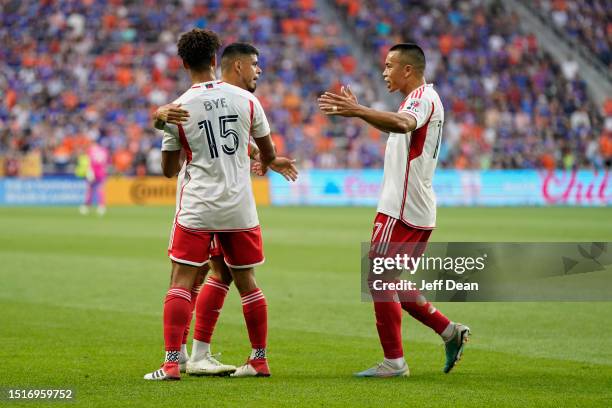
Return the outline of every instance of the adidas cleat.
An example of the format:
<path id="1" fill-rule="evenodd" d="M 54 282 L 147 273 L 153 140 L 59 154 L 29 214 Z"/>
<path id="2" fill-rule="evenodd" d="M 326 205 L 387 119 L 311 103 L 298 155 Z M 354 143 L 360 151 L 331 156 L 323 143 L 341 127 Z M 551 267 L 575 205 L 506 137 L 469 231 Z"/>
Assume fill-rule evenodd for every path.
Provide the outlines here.
<path id="1" fill-rule="evenodd" d="M 405 362 L 404 367 L 396 369 L 384 362 L 378 364 L 375 366 L 363 371 L 354 374 L 354 376 L 359 377 L 371 377 L 378 378 L 397 377 L 408 376 L 410 375 L 408 366 Z"/>
<path id="2" fill-rule="evenodd" d="M 456 323 L 455 326 L 453 336 L 445 344 L 446 362 L 443 371 L 445 373 L 449 373 L 461 358 L 465 345 L 469 340 L 470 332 L 470 328 L 460 323 Z"/>
<path id="3" fill-rule="evenodd" d="M 145 374 L 144 378 L 145 380 L 162 381 L 180 380 L 180 376 L 179 367 L 177 363 L 165 363 L 161 368 L 151 373 Z"/>
<path id="4" fill-rule="evenodd" d="M 215 357 L 209 353 L 206 353 L 203 358 L 195 361 L 189 360 L 186 364 L 186 372 L 191 375 L 201 376 L 206 375 L 214 375 L 221 376 L 228 375 L 236 371 L 236 367 L 232 365 L 227 365 L 220 362 Z"/>
<path id="5" fill-rule="evenodd" d="M 231 374 L 231 377 L 269 377 L 271 374 L 267 363 L 267 359 L 249 359 L 245 364 L 237 368 L 233 374 Z"/>

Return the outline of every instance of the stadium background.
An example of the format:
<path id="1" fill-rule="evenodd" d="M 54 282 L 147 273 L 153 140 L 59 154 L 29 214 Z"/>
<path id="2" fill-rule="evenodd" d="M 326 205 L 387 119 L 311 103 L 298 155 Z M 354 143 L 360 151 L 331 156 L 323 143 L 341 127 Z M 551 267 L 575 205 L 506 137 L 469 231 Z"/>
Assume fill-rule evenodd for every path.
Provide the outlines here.
<path id="1" fill-rule="evenodd" d="M 445 105 L 446 117 L 439 166 L 433 183 L 441 206 L 436 241 L 611 241 L 612 89 L 610 73 L 612 30 L 610 2 L 571 0 L 503 1 L 237 0 L 156 2 L 108 0 L 60 1 L 2 1 L 0 39 L 0 270 L 2 276 L 0 351 L 7 375 L 0 376 L 0 386 L 74 386 L 83 405 L 116 406 L 162 404 L 168 389 L 143 386 L 140 376 L 156 362 L 161 350 L 160 300 L 166 284 L 167 263 L 164 254 L 175 191 L 174 181 L 160 178 L 160 135 L 151 129 L 150 116 L 155 107 L 175 99 L 188 84 L 174 47 L 179 34 L 197 26 L 219 31 L 224 43 L 249 40 L 259 48 L 263 73 L 256 92 L 269 116 L 278 152 L 297 159 L 301 180 L 291 185 L 274 174 L 254 179 L 269 260 L 258 275 L 270 301 L 272 378 L 267 387 L 249 380 L 238 386 L 220 379 L 186 379 L 181 392 L 187 404 L 233 405 L 247 402 L 274 405 L 396 405 L 409 400 L 423 406 L 448 405 L 448 397 L 461 406 L 609 405 L 612 362 L 609 325 L 610 303 L 452 304 L 440 306 L 454 318 L 464 319 L 477 333 L 464 366 L 450 377 L 439 376 L 440 345 L 423 329 L 407 321 L 407 357 L 415 376 L 405 384 L 393 381 L 373 387 L 352 380 L 349 375 L 379 357 L 370 305 L 360 304 L 356 272 L 360 241 L 368 241 L 378 191 L 386 136 L 354 120 L 325 118 L 317 109 L 316 98 L 322 91 L 350 84 L 363 104 L 393 111 L 399 104 L 398 96 L 386 94 L 380 68 L 389 45 L 411 39 L 424 47 L 428 61 L 426 78 L 435 85 Z M 105 217 L 80 217 L 75 207 L 83 202 L 86 181 L 73 176 L 78 156 L 95 139 L 112 152 L 106 196 L 111 207 Z M 230 299 L 213 346 L 231 361 L 242 359 L 246 340 L 236 299 Z"/>

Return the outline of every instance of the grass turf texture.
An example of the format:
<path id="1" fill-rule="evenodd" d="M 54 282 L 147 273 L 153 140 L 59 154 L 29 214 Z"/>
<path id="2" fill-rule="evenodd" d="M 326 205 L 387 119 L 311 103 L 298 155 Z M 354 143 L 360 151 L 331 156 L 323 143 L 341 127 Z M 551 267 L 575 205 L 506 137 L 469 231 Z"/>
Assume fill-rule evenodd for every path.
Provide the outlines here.
<path id="1" fill-rule="evenodd" d="M 77 401 L 68 406 L 122 407 L 127 406 L 389 406 L 612 406 L 612 327 L 609 323 L 612 303 L 494 303 L 436 304 L 446 315 L 470 325 L 474 334 L 460 365 L 450 375 L 443 375 L 443 345 L 435 334 L 405 314 L 403 327 L 405 352 L 413 376 L 399 379 L 357 379 L 350 375 L 381 360 L 382 354 L 377 339 L 371 304 L 359 302 L 359 242 L 368 241 L 375 210 L 362 208 L 260 208 L 267 263 L 258 269 L 258 280 L 269 302 L 269 354 L 272 378 L 260 379 L 200 378 L 185 376 L 181 382 L 163 383 L 143 381 L 141 375 L 158 367 L 164 354 L 161 321 L 162 304 L 169 278 L 169 262 L 165 255 L 172 208 L 111 208 L 105 217 L 79 216 L 75 209 L 0 209 L 0 356 L 2 363 L 0 387 L 75 388 Z M 612 209 L 530 208 L 507 209 L 441 208 L 433 241 L 612 241 Z M 223 352 L 222 361 L 238 365 L 248 356 L 249 346 L 238 295 L 232 287 L 213 338 L 213 352 Z M 0 406 L 62 406 L 62 403 L 24 403 L 0 401 Z"/>

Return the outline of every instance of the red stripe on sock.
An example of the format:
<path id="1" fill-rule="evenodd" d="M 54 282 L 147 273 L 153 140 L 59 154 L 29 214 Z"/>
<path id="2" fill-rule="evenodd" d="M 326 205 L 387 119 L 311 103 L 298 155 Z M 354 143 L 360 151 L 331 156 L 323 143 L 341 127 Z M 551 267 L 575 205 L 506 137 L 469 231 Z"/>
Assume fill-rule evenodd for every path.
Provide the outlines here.
<path id="1" fill-rule="evenodd" d="M 192 310 L 190 293 L 181 288 L 171 288 L 168 292 L 165 299 L 163 315 L 164 337 L 166 351 L 180 350 L 185 330 L 185 326 L 188 324 Z"/>

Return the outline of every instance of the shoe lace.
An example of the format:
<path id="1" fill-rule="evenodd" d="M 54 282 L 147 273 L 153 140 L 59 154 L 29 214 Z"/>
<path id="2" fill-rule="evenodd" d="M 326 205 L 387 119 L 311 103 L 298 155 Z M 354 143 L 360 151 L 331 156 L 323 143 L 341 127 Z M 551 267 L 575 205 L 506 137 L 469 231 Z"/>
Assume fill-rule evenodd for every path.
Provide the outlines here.
<path id="1" fill-rule="evenodd" d="M 221 356 L 221 353 L 217 353 L 213 354 L 209 354 L 205 357 L 207 361 L 216 366 L 218 366 L 222 365 L 216 358 Z"/>

